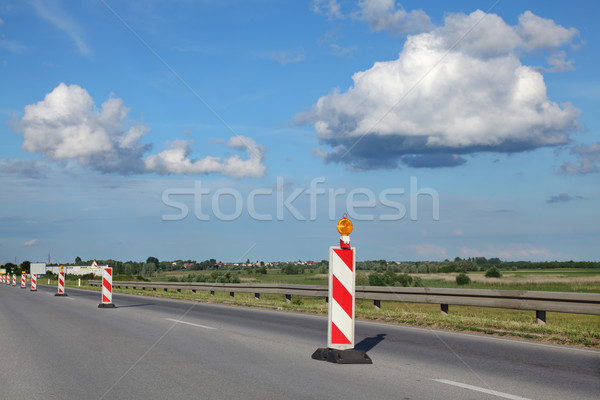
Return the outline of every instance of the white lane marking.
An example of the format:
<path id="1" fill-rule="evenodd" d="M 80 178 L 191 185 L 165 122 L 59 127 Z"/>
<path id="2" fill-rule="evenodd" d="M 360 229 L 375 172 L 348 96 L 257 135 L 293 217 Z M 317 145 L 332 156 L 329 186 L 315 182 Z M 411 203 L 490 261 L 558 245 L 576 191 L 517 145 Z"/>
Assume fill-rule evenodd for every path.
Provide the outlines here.
<path id="1" fill-rule="evenodd" d="M 475 391 L 493 395 L 499 397 L 514 400 L 530 400 L 530 399 L 519 396 L 509 394 L 479 387 L 457 382 L 452 381 L 443 379 L 431 379 L 434 381 L 451 385 Z"/>
<path id="2" fill-rule="evenodd" d="M 201 328 L 213 330 L 218 328 L 216 328 L 212 327 L 188 322 L 177 320 L 169 318 L 166 318 L 166 320 L 171 321 L 177 323 L 185 324 Z"/>

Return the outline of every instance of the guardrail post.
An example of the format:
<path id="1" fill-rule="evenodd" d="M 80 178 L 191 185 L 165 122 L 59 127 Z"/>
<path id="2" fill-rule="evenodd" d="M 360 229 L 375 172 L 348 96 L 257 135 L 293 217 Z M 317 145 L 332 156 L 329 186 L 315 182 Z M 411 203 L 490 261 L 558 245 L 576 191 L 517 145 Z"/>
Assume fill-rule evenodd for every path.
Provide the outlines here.
<path id="1" fill-rule="evenodd" d="M 373 301 L 374 307 L 374 308 L 379 309 L 381 308 L 381 304 L 380 300 L 375 300 Z"/>
<path id="2" fill-rule="evenodd" d="M 541 325 L 545 325 L 546 323 L 546 311 L 540 310 L 536 310 L 536 323 Z"/>
<path id="3" fill-rule="evenodd" d="M 286 301 L 289 305 L 291 302 L 291 295 L 289 294 L 287 294 L 285 295 Z"/>
<path id="4" fill-rule="evenodd" d="M 441 311 L 442 315 L 448 315 L 449 309 L 449 305 L 447 304 L 441 304 Z"/>
<path id="5" fill-rule="evenodd" d="M 254 293 L 255 300 L 259 300 L 260 298 L 260 293 Z"/>

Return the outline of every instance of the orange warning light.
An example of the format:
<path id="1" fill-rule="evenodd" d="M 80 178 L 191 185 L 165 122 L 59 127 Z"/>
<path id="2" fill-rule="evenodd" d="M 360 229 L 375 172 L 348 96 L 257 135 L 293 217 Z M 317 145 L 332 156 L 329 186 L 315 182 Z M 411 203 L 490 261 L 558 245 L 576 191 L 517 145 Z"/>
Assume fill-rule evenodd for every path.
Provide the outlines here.
<path id="1" fill-rule="evenodd" d="M 353 225 L 351 221 L 346 217 L 346 213 L 337 223 L 337 229 L 340 234 L 344 236 L 348 236 L 352 231 L 353 229 Z"/>

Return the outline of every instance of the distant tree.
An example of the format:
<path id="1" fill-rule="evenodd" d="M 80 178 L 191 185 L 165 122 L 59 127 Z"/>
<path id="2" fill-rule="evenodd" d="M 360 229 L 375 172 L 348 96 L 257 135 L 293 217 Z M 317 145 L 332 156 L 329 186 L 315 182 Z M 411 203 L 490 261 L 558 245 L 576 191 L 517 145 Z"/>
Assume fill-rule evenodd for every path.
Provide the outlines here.
<path id="1" fill-rule="evenodd" d="M 160 264 L 159 260 L 155 257 L 148 257 L 146 261 L 146 263 L 152 263 L 156 266 L 160 265 Z"/>
<path id="2" fill-rule="evenodd" d="M 20 265 L 21 271 L 26 272 L 28 272 L 30 269 L 30 262 L 28 261 L 23 261 Z"/>
<path id="3" fill-rule="evenodd" d="M 142 276 L 151 276 L 156 270 L 156 264 L 152 263 L 147 263 L 143 265 L 142 270 Z"/>
<path id="4" fill-rule="evenodd" d="M 82 260 L 78 255 L 75 259 L 75 265 L 82 265 L 83 261 Z"/>

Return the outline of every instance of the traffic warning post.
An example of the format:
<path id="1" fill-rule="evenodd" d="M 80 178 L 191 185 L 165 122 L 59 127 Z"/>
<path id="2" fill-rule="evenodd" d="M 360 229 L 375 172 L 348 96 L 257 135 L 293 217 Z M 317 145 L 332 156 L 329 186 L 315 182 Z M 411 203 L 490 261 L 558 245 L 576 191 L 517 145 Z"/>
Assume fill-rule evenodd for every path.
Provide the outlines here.
<path id="1" fill-rule="evenodd" d="M 64 267 L 62 264 L 60 267 L 60 271 L 58 277 L 58 293 L 55 294 L 55 296 L 68 296 L 65 292 L 65 276 Z"/>
<path id="2" fill-rule="evenodd" d="M 13 274 L 13 278 L 12 283 L 13 286 L 16 286 L 16 274 Z"/>
<path id="3" fill-rule="evenodd" d="M 21 275 L 21 287 L 22 289 L 26 289 L 26 276 L 23 272 Z"/>
<path id="4" fill-rule="evenodd" d="M 102 269 L 102 300 L 98 307 L 99 308 L 113 308 L 116 306 L 112 302 L 112 267 L 106 267 Z"/>
<path id="5" fill-rule="evenodd" d="M 31 284 L 30 291 L 37 291 L 37 274 L 33 274 L 32 272 L 31 277 Z"/>
<path id="6" fill-rule="evenodd" d="M 312 356 L 313 359 L 340 364 L 373 364 L 366 352 L 354 349 L 355 343 L 355 273 L 356 249 L 350 247 L 350 240 L 349 235 L 353 229 L 352 223 L 345 216 L 337 222 L 337 230 L 342 235 L 340 239 L 340 247 L 329 247 L 329 285 L 328 320 L 327 348 L 318 348 Z"/>

